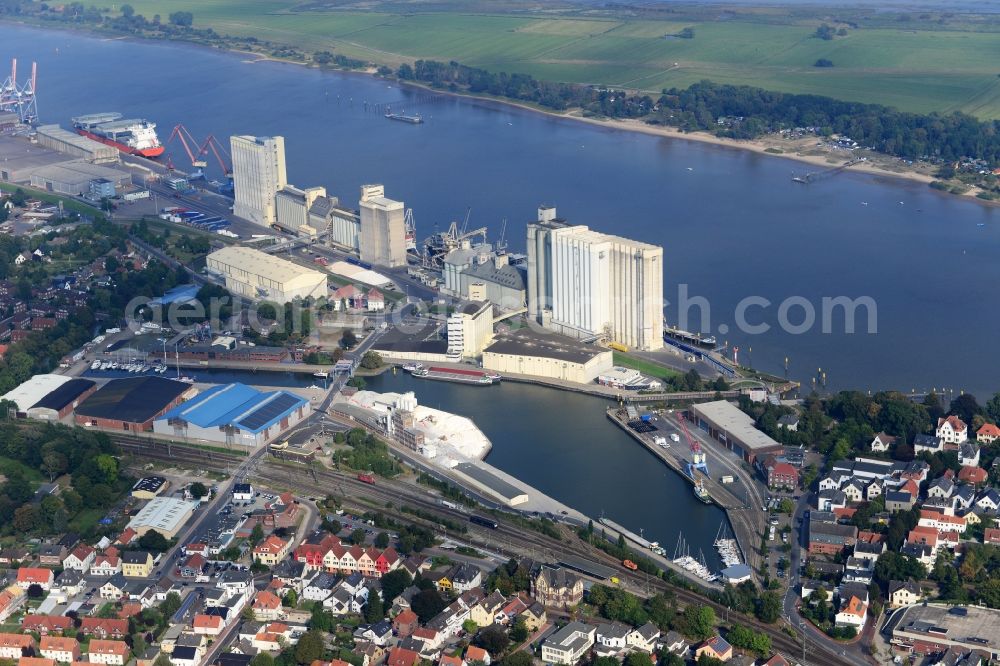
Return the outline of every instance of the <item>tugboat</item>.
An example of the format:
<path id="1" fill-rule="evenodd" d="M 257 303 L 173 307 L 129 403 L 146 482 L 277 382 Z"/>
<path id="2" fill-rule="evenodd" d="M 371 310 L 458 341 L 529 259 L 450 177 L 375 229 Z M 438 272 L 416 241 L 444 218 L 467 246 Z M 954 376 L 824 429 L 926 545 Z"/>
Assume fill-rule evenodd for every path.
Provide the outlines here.
<path id="1" fill-rule="evenodd" d="M 712 500 L 707 490 L 704 486 L 703 481 L 699 479 L 694 485 L 694 493 L 697 498 L 701 501 L 706 504 L 710 504 Z"/>

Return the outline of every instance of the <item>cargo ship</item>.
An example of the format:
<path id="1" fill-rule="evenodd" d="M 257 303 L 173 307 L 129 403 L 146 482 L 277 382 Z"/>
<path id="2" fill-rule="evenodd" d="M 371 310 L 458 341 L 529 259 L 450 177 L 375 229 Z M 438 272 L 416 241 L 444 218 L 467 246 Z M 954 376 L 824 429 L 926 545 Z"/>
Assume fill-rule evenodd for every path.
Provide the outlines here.
<path id="1" fill-rule="evenodd" d="M 73 126 L 77 133 L 115 148 L 122 152 L 148 158 L 158 157 L 164 153 L 165 148 L 160 142 L 155 130 L 155 123 L 142 119 L 123 119 L 122 113 L 108 112 L 86 115 L 72 118 Z"/>
<path id="2" fill-rule="evenodd" d="M 440 367 L 426 367 L 422 366 L 411 371 L 412 376 L 416 377 L 486 386 L 495 384 L 500 382 L 502 376 L 498 374 L 458 368 Z"/>

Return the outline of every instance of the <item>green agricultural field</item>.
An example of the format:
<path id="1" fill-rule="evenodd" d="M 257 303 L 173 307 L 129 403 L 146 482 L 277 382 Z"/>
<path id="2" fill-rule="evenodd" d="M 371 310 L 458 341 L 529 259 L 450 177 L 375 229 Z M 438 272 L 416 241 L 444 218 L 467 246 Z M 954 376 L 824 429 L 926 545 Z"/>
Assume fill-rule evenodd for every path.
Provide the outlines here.
<path id="1" fill-rule="evenodd" d="M 656 93 L 666 87 L 685 86 L 702 79 L 885 104 L 916 112 L 966 112 L 984 118 L 1000 118 L 1000 20 L 986 16 L 908 15 L 905 20 L 873 14 L 851 21 L 857 28 L 801 9 L 790 16 L 768 9 L 745 9 L 722 20 L 707 9 L 689 14 L 663 12 L 640 18 L 611 10 L 583 9 L 560 3 L 545 11 L 525 8 L 507 14 L 488 3 L 435 3 L 430 10 L 419 4 L 374 1 L 363 5 L 371 10 L 343 9 L 341 3 L 282 0 L 137 0 L 132 3 L 138 13 L 165 17 L 177 10 L 194 12 L 196 26 L 212 27 L 222 34 L 263 39 L 308 50 L 327 50 L 392 66 L 418 59 L 452 60 L 494 71 L 524 72 L 545 80 L 619 86 Z M 812 35 L 824 20 L 848 33 L 826 41 Z M 813 67 L 819 57 L 833 61 L 833 68 Z M 676 37 L 683 28 L 693 28 L 694 39 Z M 474 7 L 488 7 L 492 13 L 471 13 Z"/>

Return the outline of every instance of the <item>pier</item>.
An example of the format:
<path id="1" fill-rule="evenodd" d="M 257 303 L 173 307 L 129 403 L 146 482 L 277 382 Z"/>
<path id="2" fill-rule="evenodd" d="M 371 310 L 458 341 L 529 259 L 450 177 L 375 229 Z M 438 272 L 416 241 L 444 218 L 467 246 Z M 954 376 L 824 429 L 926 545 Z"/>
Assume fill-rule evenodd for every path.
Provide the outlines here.
<path id="1" fill-rule="evenodd" d="M 754 482 L 743 470 L 734 470 L 732 475 L 740 481 L 724 484 L 716 478 L 702 474 L 698 476 L 712 501 L 725 511 L 733 530 L 742 560 L 752 568 L 754 579 L 757 579 L 761 559 L 757 549 L 762 533 L 765 514 L 757 507 L 757 503 L 749 498 L 746 484 Z M 666 432 L 659 430 L 643 433 L 638 432 L 629 425 L 630 420 L 626 410 L 619 408 L 608 408 L 607 417 L 641 444 L 651 453 L 694 486 L 694 479 L 685 471 L 689 449 L 688 442 L 670 442 L 664 447 L 655 442 L 656 435 L 665 436 Z M 711 457 L 709 461 L 716 470 L 724 465 L 711 462 L 718 461 L 718 454 L 702 444 L 703 448 Z"/>

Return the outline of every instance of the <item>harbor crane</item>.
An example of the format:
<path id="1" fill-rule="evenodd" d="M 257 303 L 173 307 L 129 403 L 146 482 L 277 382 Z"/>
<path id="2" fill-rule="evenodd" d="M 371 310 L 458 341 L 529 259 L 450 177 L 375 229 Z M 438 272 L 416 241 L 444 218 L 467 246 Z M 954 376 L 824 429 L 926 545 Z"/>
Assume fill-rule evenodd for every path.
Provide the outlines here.
<path id="1" fill-rule="evenodd" d="M 27 124 L 38 122 L 37 96 L 37 63 L 32 62 L 31 77 L 23 84 L 19 84 L 17 80 L 17 58 L 12 59 L 10 76 L 0 84 L 0 112 L 13 113 L 17 115 L 20 123 Z"/>
<path id="2" fill-rule="evenodd" d="M 225 177 L 232 177 L 231 161 L 228 153 L 220 142 L 210 133 L 201 146 L 198 154 L 201 158 L 207 156 L 210 151 L 213 154 L 221 169 Z"/>
<path id="3" fill-rule="evenodd" d="M 173 129 L 165 145 L 171 144 L 176 137 L 179 140 L 191 163 L 192 167 L 201 168 L 207 166 L 207 162 L 203 159 L 200 150 L 197 154 L 192 150 L 192 146 L 197 148 L 198 144 L 191 134 L 183 124 L 177 124 Z M 168 169 L 174 170 L 174 166 L 168 155 L 167 162 Z"/>

